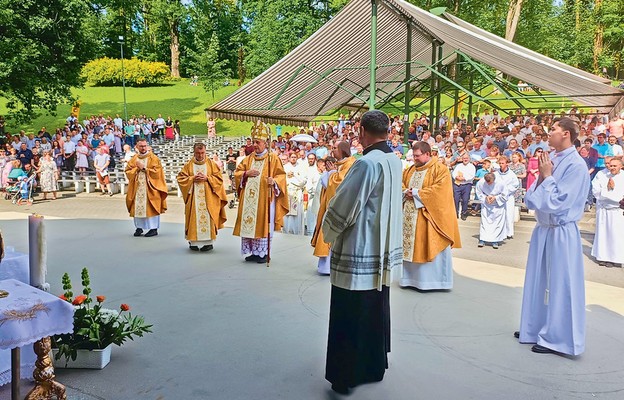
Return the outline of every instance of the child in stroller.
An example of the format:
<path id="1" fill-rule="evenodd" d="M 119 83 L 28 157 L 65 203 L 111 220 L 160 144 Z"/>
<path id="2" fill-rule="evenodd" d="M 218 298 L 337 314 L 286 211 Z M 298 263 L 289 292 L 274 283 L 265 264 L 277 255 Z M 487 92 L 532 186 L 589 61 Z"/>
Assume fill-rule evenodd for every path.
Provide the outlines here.
<path id="1" fill-rule="evenodd" d="M 5 199 L 11 199 L 12 203 L 19 205 L 28 204 L 32 204 L 33 200 L 32 194 L 33 190 L 35 175 L 29 177 L 25 176 L 20 177 L 18 181 L 14 184 L 6 189 Z"/>

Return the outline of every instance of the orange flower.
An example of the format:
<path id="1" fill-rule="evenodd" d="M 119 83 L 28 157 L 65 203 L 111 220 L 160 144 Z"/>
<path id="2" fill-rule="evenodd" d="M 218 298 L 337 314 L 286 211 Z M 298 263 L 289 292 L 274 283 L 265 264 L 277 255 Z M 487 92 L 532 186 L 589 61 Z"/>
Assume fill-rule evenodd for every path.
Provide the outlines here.
<path id="1" fill-rule="evenodd" d="M 124 303 L 125 304 L 121 304 L 120 309 L 123 311 L 128 311 L 130 310 L 130 306 L 129 305 Z"/>
<path id="2" fill-rule="evenodd" d="M 103 303 L 106 299 L 106 297 L 104 296 L 96 296 L 96 299 L 98 303 Z"/>
<path id="3" fill-rule="evenodd" d="M 67 301 L 69 300 L 66 298 L 64 294 L 62 295 L 61 295 L 58 297 L 62 300 Z"/>
<path id="4" fill-rule="evenodd" d="M 80 295 L 75 298 L 72 303 L 74 305 L 81 305 L 87 298 L 88 297 L 84 295 Z"/>

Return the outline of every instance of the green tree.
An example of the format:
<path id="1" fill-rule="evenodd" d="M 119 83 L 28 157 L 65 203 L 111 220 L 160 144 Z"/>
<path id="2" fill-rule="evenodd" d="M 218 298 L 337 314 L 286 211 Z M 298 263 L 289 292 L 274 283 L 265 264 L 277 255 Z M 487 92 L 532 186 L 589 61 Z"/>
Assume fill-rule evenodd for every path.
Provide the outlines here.
<path id="1" fill-rule="evenodd" d="M 92 57 L 95 45 L 91 30 L 85 28 L 83 20 L 93 12 L 86 1 L 78 0 L 49 0 L 45 2 L 33 0 L 0 0 L 0 96 L 6 98 L 9 111 L 9 117 L 19 123 L 32 119 L 41 109 L 52 113 L 56 110 L 57 104 L 72 100 L 71 88 L 82 84 L 79 77 L 82 65 Z"/>
<path id="2" fill-rule="evenodd" d="M 307 0 L 256 0 L 246 2 L 243 7 L 243 16 L 249 31 L 249 38 L 245 63 L 248 72 L 253 76 L 258 75 L 283 57 L 322 26 L 335 11 L 332 7 L 332 2 Z M 342 1 L 338 5 L 342 7 Z"/>
<path id="3" fill-rule="evenodd" d="M 191 62 L 192 66 L 197 73 L 200 81 L 205 90 L 211 92 L 214 99 L 214 93 L 218 88 L 222 86 L 224 82 L 228 77 L 230 73 L 226 66 L 227 62 L 223 60 L 219 61 L 219 42 L 216 34 L 213 34 L 208 42 L 200 43 L 198 47 L 198 52 L 190 52 Z"/>

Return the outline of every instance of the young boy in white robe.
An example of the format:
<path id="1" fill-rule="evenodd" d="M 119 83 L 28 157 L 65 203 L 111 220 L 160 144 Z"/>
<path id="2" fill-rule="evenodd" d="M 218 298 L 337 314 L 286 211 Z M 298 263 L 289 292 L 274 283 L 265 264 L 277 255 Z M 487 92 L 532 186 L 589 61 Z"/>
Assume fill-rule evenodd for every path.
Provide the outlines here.
<path id="1" fill-rule="evenodd" d="M 624 235 L 624 215 L 618 204 L 624 197 L 624 175 L 621 171 L 623 163 L 621 159 L 612 158 L 607 165 L 608 170 L 601 170 L 592 181 L 592 188 L 596 203 L 596 230 L 591 255 L 597 259 L 599 265 L 607 267 L 621 267 L 624 262 L 624 248 L 619 241 Z"/>
<path id="2" fill-rule="evenodd" d="M 506 213 L 507 191 L 505 184 L 497 180 L 494 173 L 488 173 L 477 183 L 476 190 L 477 196 L 481 203 L 481 219 L 479 240 L 478 247 L 484 247 L 485 243 L 490 243 L 494 249 L 498 249 L 500 244 L 506 237 Z"/>

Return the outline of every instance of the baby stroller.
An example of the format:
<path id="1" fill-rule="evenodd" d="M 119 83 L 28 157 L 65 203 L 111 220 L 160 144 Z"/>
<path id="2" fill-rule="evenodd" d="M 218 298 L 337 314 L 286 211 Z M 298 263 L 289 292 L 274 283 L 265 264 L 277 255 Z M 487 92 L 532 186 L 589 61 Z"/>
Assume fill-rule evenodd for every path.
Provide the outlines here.
<path id="1" fill-rule="evenodd" d="M 34 184 L 35 176 L 34 174 L 29 177 L 21 177 L 18 182 L 8 187 L 7 188 L 5 196 L 5 199 L 11 199 L 12 204 L 16 204 L 21 205 L 25 203 L 29 205 L 33 203 L 33 199 L 32 195 Z"/>
<path id="2" fill-rule="evenodd" d="M 238 205 L 238 191 L 233 189 L 234 199 L 230 200 L 228 204 L 228 206 L 231 210 L 232 209 Z"/>

